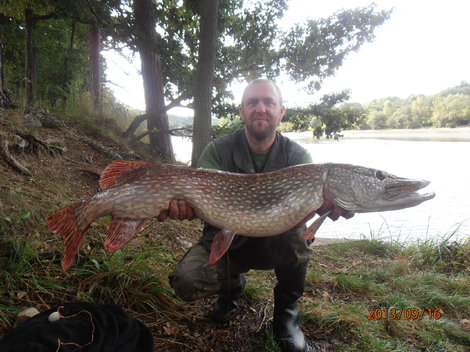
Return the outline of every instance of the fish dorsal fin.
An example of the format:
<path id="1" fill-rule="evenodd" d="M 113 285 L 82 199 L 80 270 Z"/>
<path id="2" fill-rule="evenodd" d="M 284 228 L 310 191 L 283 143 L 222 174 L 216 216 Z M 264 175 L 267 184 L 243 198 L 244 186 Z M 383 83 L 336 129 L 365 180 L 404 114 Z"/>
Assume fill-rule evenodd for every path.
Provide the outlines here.
<path id="1" fill-rule="evenodd" d="M 109 164 L 103 171 L 100 178 L 99 183 L 102 189 L 106 189 L 112 187 L 116 185 L 116 179 L 120 176 L 130 171 L 149 165 L 156 164 L 155 162 L 139 161 L 130 161 L 116 160 Z"/>

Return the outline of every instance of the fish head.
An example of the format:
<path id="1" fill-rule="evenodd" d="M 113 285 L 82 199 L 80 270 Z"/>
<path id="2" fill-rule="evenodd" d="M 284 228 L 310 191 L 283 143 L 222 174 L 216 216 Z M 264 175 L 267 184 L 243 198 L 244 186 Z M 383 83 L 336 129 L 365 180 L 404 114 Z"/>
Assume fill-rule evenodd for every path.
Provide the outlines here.
<path id="1" fill-rule="evenodd" d="M 415 206 L 425 201 L 433 198 L 436 195 L 432 192 L 423 194 L 416 192 L 428 185 L 429 181 L 399 177 L 382 170 L 377 169 L 345 164 L 331 164 L 324 172 L 324 197 L 330 202 L 347 210 L 351 210 L 357 212 L 375 212 L 401 209 Z"/>

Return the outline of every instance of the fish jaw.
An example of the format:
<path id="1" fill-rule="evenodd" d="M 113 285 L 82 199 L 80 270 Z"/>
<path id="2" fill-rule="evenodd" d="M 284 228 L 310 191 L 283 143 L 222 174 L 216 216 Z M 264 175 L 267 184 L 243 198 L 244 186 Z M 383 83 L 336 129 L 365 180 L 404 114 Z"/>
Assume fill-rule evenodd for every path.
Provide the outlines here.
<path id="1" fill-rule="evenodd" d="M 432 192 L 422 194 L 417 192 L 430 184 L 428 180 L 410 179 L 396 176 L 381 170 L 343 164 L 331 164 L 331 166 L 325 173 L 324 180 L 325 184 L 324 191 L 324 197 L 330 202 L 347 210 L 351 210 L 359 213 L 397 210 L 415 206 L 420 204 L 425 201 L 432 199 L 436 194 Z"/>
<path id="2" fill-rule="evenodd" d="M 425 201 L 429 200 L 435 197 L 435 192 L 422 193 L 418 193 L 418 191 L 428 186 L 430 182 L 425 180 L 400 178 L 391 178 L 386 182 L 385 191 L 382 199 L 383 205 L 382 203 L 383 210 L 380 211 L 401 209 L 418 205 Z"/>

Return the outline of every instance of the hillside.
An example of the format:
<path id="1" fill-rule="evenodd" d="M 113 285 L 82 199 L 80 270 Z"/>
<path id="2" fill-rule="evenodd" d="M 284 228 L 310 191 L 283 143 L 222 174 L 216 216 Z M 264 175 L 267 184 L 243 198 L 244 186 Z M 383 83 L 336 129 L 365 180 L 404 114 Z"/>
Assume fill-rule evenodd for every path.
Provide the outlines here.
<path id="1" fill-rule="evenodd" d="M 11 330 L 17 313 L 30 306 L 41 311 L 66 302 L 81 301 L 119 304 L 132 315 L 142 320 L 152 331 L 156 351 L 279 351 L 271 337 L 271 322 L 275 279 L 272 272 L 252 271 L 248 276 L 249 281 L 237 315 L 229 326 L 218 326 L 211 322 L 208 316 L 214 297 L 195 303 L 185 303 L 175 297 L 166 279 L 191 243 L 198 239 L 202 222 L 154 221 L 123 249 L 112 254 L 104 250 L 103 243 L 108 219 L 102 219 L 93 224 L 80 250 L 78 259 L 69 271 L 63 272 L 60 266 L 63 244 L 61 239 L 48 232 L 44 218 L 57 209 L 75 200 L 88 198 L 99 191 L 98 181 L 101 172 L 108 163 L 117 158 L 132 159 L 145 159 L 145 155 L 119 143 L 116 137 L 100 134 L 98 129 L 85 136 L 68 122 L 64 126 L 58 119 L 53 122 L 39 124 L 33 119 L 28 122 L 16 111 L 2 111 L 0 115 L 0 139 L 8 142 L 9 150 L 15 159 L 30 171 L 31 175 L 21 174 L 0 157 L 0 309 L 0 338 Z M 313 259 L 310 264 L 306 292 L 301 302 L 304 331 L 318 351 L 423 351 L 428 350 L 463 351 L 470 346 L 470 300 L 468 296 L 470 265 L 469 243 L 427 243 L 415 248 L 405 248 L 398 244 L 386 244 L 372 239 L 313 247 Z M 368 319 L 371 310 L 389 309 L 393 307 L 427 309 L 441 314 L 419 319 Z"/>

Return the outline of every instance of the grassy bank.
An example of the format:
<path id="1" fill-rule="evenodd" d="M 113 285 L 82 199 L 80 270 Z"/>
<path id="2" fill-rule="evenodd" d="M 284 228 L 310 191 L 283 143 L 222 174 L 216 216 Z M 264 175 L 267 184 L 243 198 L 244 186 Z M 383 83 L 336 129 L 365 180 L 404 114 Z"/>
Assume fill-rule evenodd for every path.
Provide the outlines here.
<path id="1" fill-rule="evenodd" d="M 0 270 L 1 289 L 0 318 L 0 335 L 6 333 L 11 327 L 18 312 L 25 307 L 35 307 L 42 310 L 54 305 L 77 300 L 120 304 L 133 315 L 141 319 L 151 328 L 159 351 L 279 351 L 271 338 L 270 323 L 273 302 L 272 289 L 275 281 L 272 272 L 254 271 L 248 274 L 249 282 L 242 301 L 239 313 L 229 327 L 217 327 L 206 317 L 212 303 L 212 299 L 190 304 L 181 301 L 173 295 L 166 278 L 184 251 L 174 238 L 195 241 L 200 224 L 171 222 L 150 225 L 138 239 L 125 248 L 111 255 L 103 250 L 102 242 L 106 221 L 102 221 L 92 231 L 80 253 L 78 263 L 66 274 L 60 268 L 62 252 L 60 243 L 41 232 L 24 236 L 20 233 L 8 239 L 3 238 L 3 258 Z M 361 240 L 314 247 L 308 275 L 306 292 L 301 301 L 302 312 L 301 321 L 307 335 L 319 351 L 465 351 L 470 345 L 470 275 L 470 242 L 424 243 L 407 247 L 373 240 Z"/>

